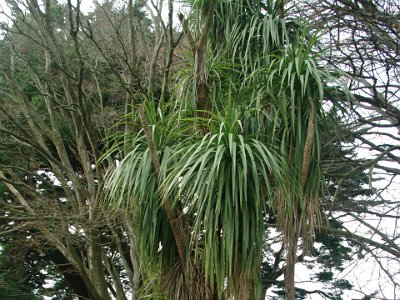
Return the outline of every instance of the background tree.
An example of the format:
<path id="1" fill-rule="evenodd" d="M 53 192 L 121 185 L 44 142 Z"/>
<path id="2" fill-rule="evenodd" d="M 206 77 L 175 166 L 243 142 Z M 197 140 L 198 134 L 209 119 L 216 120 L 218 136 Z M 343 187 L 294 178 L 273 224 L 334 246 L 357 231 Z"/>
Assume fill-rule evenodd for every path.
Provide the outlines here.
<path id="1" fill-rule="evenodd" d="M 349 149 L 359 149 L 355 155 L 345 155 L 346 165 L 354 165 L 337 179 L 336 189 L 332 190 L 333 200 L 327 207 L 337 219 L 350 224 L 351 228 L 345 229 L 352 231 L 358 226 L 360 235 L 370 239 L 355 238 L 361 247 L 362 256 L 379 265 L 382 273 L 380 283 L 382 289 L 388 280 L 390 286 L 395 286 L 396 293 L 385 297 L 395 297 L 399 282 L 396 269 L 398 265 L 398 251 L 385 252 L 384 248 L 398 249 L 398 238 L 397 229 L 398 209 L 395 192 L 398 188 L 398 97 L 399 79 L 398 68 L 399 60 L 397 44 L 399 40 L 398 15 L 400 6 L 398 1 L 371 1 L 329 1 L 311 2 L 293 1 L 291 7 L 287 6 L 288 12 L 297 12 L 309 20 L 312 29 L 322 30 L 324 38 L 320 46 L 328 50 L 321 63 L 338 66 L 347 73 L 347 81 L 356 101 L 349 105 L 343 104 L 341 96 L 335 99 L 335 106 L 340 108 L 340 122 L 345 123 L 348 130 L 342 131 L 343 136 L 349 135 L 350 139 L 345 138 L 343 144 Z M 346 183 L 363 174 L 368 174 L 368 183 L 363 185 L 371 191 L 362 197 L 352 196 L 347 193 Z M 342 168 L 339 158 L 337 167 L 333 163 L 327 170 L 329 174 L 336 168 Z"/>
<path id="2" fill-rule="evenodd" d="M 44 252 L 50 264 L 54 263 L 79 298 L 108 299 L 112 296 L 125 300 L 129 292 L 136 298 L 135 294 L 140 284 L 140 274 L 136 251 L 135 236 L 131 229 L 131 221 L 127 222 L 124 211 L 118 219 L 104 214 L 101 208 L 104 166 L 96 164 L 103 148 L 107 145 L 105 137 L 115 116 L 121 115 L 133 98 L 120 98 L 114 91 L 123 88 L 132 94 L 137 87 L 131 86 L 132 78 L 139 76 L 139 68 L 124 72 L 117 71 L 119 61 L 105 61 L 93 42 L 94 32 L 88 38 L 81 30 L 84 21 L 88 29 L 91 21 L 82 15 L 79 3 L 62 5 L 52 1 L 45 1 L 42 5 L 35 1 L 17 2 L 9 1 L 10 12 L 3 11 L 10 23 L 3 23 L 2 62 L 1 133 L 2 131 L 0 177 L 8 189 L 6 198 L 11 200 L 4 200 L 2 213 L 11 231 L 22 231 L 24 237 L 34 239 L 42 256 Z M 102 11 L 108 21 L 103 26 L 118 30 L 116 37 L 129 46 L 130 31 L 135 30 L 132 23 L 144 17 L 140 12 L 141 6 L 129 2 L 130 6 L 117 9 L 109 5 L 97 6 L 97 11 Z M 132 53 L 128 52 L 124 57 L 130 61 Z M 114 71 L 114 76 L 109 76 L 107 69 Z M 121 28 L 111 27 L 116 24 L 123 24 Z M 17 156 L 14 149 L 20 149 Z M 11 238 L 12 244 L 18 240 Z M 125 61 L 124 68 L 130 64 Z M 98 71 L 101 67 L 101 78 Z"/>

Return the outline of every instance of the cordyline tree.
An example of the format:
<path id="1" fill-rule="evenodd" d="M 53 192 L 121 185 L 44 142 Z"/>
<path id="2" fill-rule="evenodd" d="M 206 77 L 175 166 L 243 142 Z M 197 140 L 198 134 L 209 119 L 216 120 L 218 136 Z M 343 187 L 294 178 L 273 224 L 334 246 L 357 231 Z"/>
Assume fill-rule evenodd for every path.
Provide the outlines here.
<path id="1" fill-rule="evenodd" d="M 79 3 L 29 0 L 7 2 L 11 10 L 2 14 L 8 18 L 1 43 L 0 179 L 3 183 L 2 216 L 5 223 L 3 245 L 16 241 L 11 235 L 15 232 L 34 243 L 33 252 L 46 258 L 69 286 L 67 291 L 82 299 L 121 299 L 146 297 L 174 299 L 260 299 L 284 274 L 284 295 L 289 300 L 304 295 L 305 290 L 295 289 L 295 264 L 312 251 L 315 239 L 336 254 L 322 260 L 329 270 L 341 265 L 350 250 L 339 243 L 345 238 L 362 251 L 379 250 L 398 258 L 399 250 L 395 240 L 376 229 L 383 241 L 357 235 L 345 228 L 335 212 L 347 204 L 349 213 L 368 226 L 359 214 L 360 204 L 369 209 L 371 203 L 357 202 L 357 197 L 371 195 L 375 190 L 361 187 L 368 181 L 364 168 L 378 165 L 376 160 L 349 160 L 355 149 L 342 148 L 365 134 L 365 127 L 355 136 L 345 121 L 356 122 L 345 107 L 355 107 L 367 96 L 360 94 L 350 95 L 344 84 L 350 74 L 339 71 L 330 51 L 320 50 L 327 37 L 312 30 L 324 10 L 300 19 L 302 1 L 182 1 L 188 8 L 187 13 L 178 15 L 179 25 L 174 24 L 174 1 L 163 2 L 127 1 L 117 6 L 112 1 L 96 4 L 93 12 L 83 15 Z M 282 245 L 276 254 L 267 242 L 270 238 Z M 376 145 L 379 159 L 390 152 L 381 145 Z M 332 273 L 325 272 L 319 278 L 332 279 Z M 363 111 L 353 109 L 367 121 Z M 142 11 L 146 5 L 150 19 Z M 163 9 L 167 9 L 167 17 L 162 19 Z M 320 293 L 334 299 L 333 293 Z M 275 257 L 271 263 L 266 252 Z M 380 124 L 368 123 L 374 128 Z"/>
<path id="2" fill-rule="evenodd" d="M 115 211 L 122 207 L 133 211 L 138 221 L 140 254 L 151 270 L 160 269 L 162 291 L 170 298 L 193 299 L 219 299 L 223 298 L 248 299 L 259 298 L 263 294 L 260 275 L 266 223 L 270 212 L 273 216 L 277 229 L 283 233 L 283 247 L 286 259 L 284 270 L 286 299 L 295 299 L 294 272 L 299 239 L 305 252 L 312 243 L 315 231 L 323 222 L 320 204 L 321 174 L 321 160 L 320 127 L 324 125 L 323 103 L 325 87 L 338 88 L 332 73 L 317 65 L 318 55 L 311 52 L 318 37 L 308 35 L 305 25 L 295 20 L 285 20 L 282 2 L 212 1 L 193 1 L 189 15 L 179 15 L 186 46 L 192 54 L 190 60 L 183 61 L 191 69 L 177 72 L 178 85 L 171 92 L 168 102 L 147 96 L 139 109 L 139 116 L 134 121 L 139 129 L 128 149 L 118 146 L 110 151 L 109 158 L 123 150 L 125 155 L 116 169 L 109 172 L 107 183 L 110 205 Z"/>
<path id="3" fill-rule="evenodd" d="M 400 253 L 397 224 L 399 217 L 396 195 L 398 188 L 399 164 L 399 122 L 400 118 L 399 103 L 399 57 L 400 25 L 398 17 L 400 10 L 400 1 L 345 1 L 292 1 L 287 10 L 288 14 L 298 14 L 309 20 L 310 32 L 323 29 L 323 42 L 319 46 L 330 50 L 322 57 L 325 64 L 338 66 L 346 73 L 350 89 L 356 101 L 349 105 L 340 97 L 334 99 L 336 107 L 340 107 L 341 119 L 352 139 L 346 141 L 348 146 L 354 149 L 367 149 L 355 156 L 349 156 L 345 158 L 349 169 L 336 179 L 332 202 L 326 206 L 344 226 L 348 238 L 359 244 L 362 249 L 363 256 L 367 257 L 372 263 L 380 266 L 379 287 L 381 297 L 398 298 L 399 284 L 398 270 Z M 350 202 L 344 197 L 345 183 L 361 170 L 365 170 L 369 175 L 369 187 L 372 192 L 368 197 L 354 198 Z M 358 227 L 361 231 L 355 232 L 345 227 L 345 222 L 354 228 Z M 350 230 L 362 236 L 349 235 Z"/>

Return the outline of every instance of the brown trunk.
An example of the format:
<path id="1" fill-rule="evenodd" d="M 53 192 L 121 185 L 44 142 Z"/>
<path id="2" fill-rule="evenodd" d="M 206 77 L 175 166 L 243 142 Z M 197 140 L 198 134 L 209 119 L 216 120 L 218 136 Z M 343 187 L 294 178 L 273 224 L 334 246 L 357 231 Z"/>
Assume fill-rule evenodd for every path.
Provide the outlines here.
<path id="1" fill-rule="evenodd" d="M 288 242 L 287 247 L 287 255 L 285 271 L 285 299 L 288 300 L 295 300 L 295 279 L 294 281 L 295 273 L 296 256 L 297 242 L 297 238 L 293 238 Z"/>
<path id="2" fill-rule="evenodd" d="M 178 15 L 182 25 L 183 31 L 188 41 L 194 56 L 195 64 L 195 70 L 194 74 L 196 83 L 196 105 L 195 109 L 198 110 L 197 116 L 201 118 L 209 119 L 211 110 L 211 102 L 209 98 L 209 92 L 207 76 L 208 77 L 206 66 L 206 44 L 207 38 L 211 25 L 217 2 L 216 0 L 212 0 L 208 3 L 208 7 L 203 12 L 205 21 L 198 42 L 196 43 L 182 14 Z"/>
<path id="3" fill-rule="evenodd" d="M 286 0 L 280 0 L 279 5 L 279 17 L 283 19 L 285 14 L 285 12 L 284 8 Z"/>
<path id="4" fill-rule="evenodd" d="M 105 280 L 105 276 L 103 264 L 102 259 L 102 249 L 99 240 L 97 236 L 97 231 L 91 233 L 91 240 L 87 250 L 87 255 L 89 266 L 89 272 L 91 281 L 92 281 L 97 293 L 101 296 L 101 299 L 106 300 L 110 299 L 109 294 L 107 288 L 107 284 Z"/>
<path id="5" fill-rule="evenodd" d="M 87 299 L 91 299 L 90 295 L 82 277 L 77 269 L 64 257 L 60 251 L 54 249 L 54 253 L 51 256 L 51 260 L 56 264 L 57 268 L 67 282 L 70 287 L 74 292 L 80 300 Z"/>
<path id="6" fill-rule="evenodd" d="M 211 104 L 209 100 L 209 94 L 208 87 L 206 82 L 203 82 L 197 85 L 197 91 L 196 108 L 198 111 L 198 117 L 208 119 L 210 118 Z"/>
<path id="7" fill-rule="evenodd" d="M 260 300 L 265 300 L 267 291 L 267 289 L 263 284 L 262 288 Z"/>

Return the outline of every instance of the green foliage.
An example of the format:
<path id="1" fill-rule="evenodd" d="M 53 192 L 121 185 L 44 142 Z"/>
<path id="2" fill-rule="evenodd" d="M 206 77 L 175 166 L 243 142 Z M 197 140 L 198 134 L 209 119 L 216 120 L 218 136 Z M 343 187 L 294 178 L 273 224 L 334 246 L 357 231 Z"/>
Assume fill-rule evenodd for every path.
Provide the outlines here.
<path id="1" fill-rule="evenodd" d="M 344 289 L 350 290 L 354 287 L 353 286 L 348 280 L 344 279 L 341 279 L 334 281 L 334 286 L 339 289 L 342 290 L 346 290 Z"/>
<path id="2" fill-rule="evenodd" d="M 164 166 L 169 160 L 172 152 L 184 133 L 185 121 L 178 119 L 178 115 L 185 113 L 165 115 L 160 109 L 156 109 L 154 103 L 149 100 L 146 110 L 147 116 L 152 132 L 153 140 L 163 169 L 158 176 L 154 169 L 144 132 L 140 130 L 130 141 L 125 156 L 120 152 L 123 138 L 116 134 L 113 140 L 118 141 L 105 156 L 117 157 L 124 156 L 116 168 L 110 170 L 106 177 L 109 197 L 106 198 L 106 205 L 110 205 L 111 209 L 116 210 L 121 208 L 128 209 L 132 216 L 137 229 L 140 243 L 139 252 L 143 261 L 147 262 L 151 270 L 159 269 L 161 257 L 168 266 L 174 265 L 173 254 L 176 250 L 171 229 L 164 212 L 161 207 L 162 200 L 159 189 L 159 182 L 165 178 Z M 139 120 L 136 115 L 132 119 L 128 118 L 129 122 Z M 159 248 L 162 244 L 162 256 L 159 255 Z"/>
<path id="3" fill-rule="evenodd" d="M 36 274 L 30 270 L 24 268 L 29 268 L 29 256 L 27 252 L 25 257 L 21 257 L 15 247 L 2 243 L 0 253 L 0 295 L 1 299 L 12 300 L 38 300 L 40 298 L 34 294 L 34 290 L 42 281 L 39 274 Z M 23 253 L 27 251 L 22 250 Z"/>
<path id="4" fill-rule="evenodd" d="M 38 300 L 41 298 L 33 294 L 32 288 L 24 282 L 16 280 L 10 273 L 2 273 L 0 276 L 0 293 L 1 299 L 8 300 Z"/>
<path id="5" fill-rule="evenodd" d="M 4 182 L 0 182 L 0 198 L 1 200 L 5 192 L 8 192 L 8 189 Z"/>
<path id="6" fill-rule="evenodd" d="M 207 75 L 211 105 L 210 119 L 202 120 L 183 117 L 195 114 L 190 110 L 196 91 L 193 66 L 189 64 L 177 74 L 179 83 L 176 89 L 176 107 L 181 108 L 179 112 L 162 108 L 157 115 L 152 103 L 148 104 L 147 113 L 161 165 L 160 175 L 155 173 L 144 134 L 140 130 L 134 139 L 130 150 L 108 177 L 110 204 L 114 209 L 130 208 L 141 221 L 139 227 L 145 247 L 141 250 L 156 258 L 160 243 L 163 247 L 161 251 L 171 258 L 171 233 L 161 210 L 161 201 L 170 201 L 176 207 L 185 211 L 182 217 L 191 235 L 187 251 L 189 258 L 203 265 L 207 279 L 220 295 L 240 295 L 240 291 L 258 291 L 264 230 L 264 220 L 267 210 L 276 214 L 279 228 L 285 235 L 285 241 L 296 239 L 302 234 L 308 241 L 312 239 L 315 227 L 321 222 L 319 195 L 321 188 L 320 152 L 321 146 L 319 127 L 325 125 L 321 101 L 324 97 L 324 88 L 328 82 L 333 85 L 331 72 L 317 65 L 318 55 L 311 52 L 318 37 L 312 36 L 299 24 L 290 23 L 287 29 L 285 21 L 276 17 L 277 3 L 268 2 L 264 8 L 271 13 L 264 13 L 260 2 L 234 1 L 218 2 L 207 47 Z M 194 9 L 203 10 L 208 2 L 196 1 Z M 195 131 L 199 128 L 205 128 L 205 134 Z"/>
<path id="7" fill-rule="evenodd" d="M 317 258 L 317 262 L 321 263 L 325 267 L 330 269 L 335 268 L 340 271 L 343 270 L 342 266 L 344 263 L 352 258 L 352 249 L 349 247 L 342 244 L 343 240 L 340 238 L 330 234 L 317 234 L 316 238 L 316 242 L 322 243 L 321 247 L 318 251 L 314 249 L 316 258 Z"/>
<path id="8" fill-rule="evenodd" d="M 223 291 L 225 284 L 225 278 L 228 278 L 228 289 L 234 290 L 236 281 L 241 280 L 244 287 L 246 279 L 250 281 L 250 285 L 254 284 L 258 279 L 251 274 L 258 274 L 260 252 L 262 247 L 263 216 L 266 206 L 270 204 L 273 195 L 271 179 L 272 173 L 276 182 L 282 182 L 287 172 L 283 163 L 274 149 L 254 138 L 255 132 L 244 132 L 242 125 L 248 120 L 240 119 L 238 114 L 234 111 L 228 111 L 225 116 L 217 117 L 212 121 L 211 132 L 200 139 L 195 139 L 182 145 L 178 145 L 171 157 L 172 164 L 165 164 L 167 176 L 161 189 L 165 199 L 174 199 L 188 209 L 190 214 L 194 216 L 193 225 L 194 234 L 191 243 L 196 251 L 196 256 L 202 256 L 206 274 L 211 282 L 216 282 L 218 291 Z"/>
<path id="9" fill-rule="evenodd" d="M 318 281 L 323 282 L 331 281 L 333 279 L 334 273 L 329 271 L 325 272 L 320 272 L 316 274 L 316 279 L 317 277 Z"/>

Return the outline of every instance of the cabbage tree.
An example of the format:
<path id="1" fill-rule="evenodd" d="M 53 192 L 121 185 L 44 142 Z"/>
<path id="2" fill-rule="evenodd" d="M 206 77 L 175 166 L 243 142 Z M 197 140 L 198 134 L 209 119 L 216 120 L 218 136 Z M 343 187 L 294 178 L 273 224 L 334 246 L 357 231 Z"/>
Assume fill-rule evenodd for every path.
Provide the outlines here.
<path id="1" fill-rule="evenodd" d="M 178 73 L 176 91 L 171 100 L 157 109 L 153 101 L 146 100 L 140 117 L 135 118 L 140 130 L 131 142 L 130 149 L 115 170 L 110 171 L 108 183 L 110 206 L 115 209 L 129 209 L 132 213 L 140 238 L 142 265 L 149 268 L 149 274 L 161 274 L 159 288 L 168 298 L 185 299 L 259 299 L 261 292 L 260 271 L 267 213 L 271 211 L 276 215 L 277 227 L 283 234 L 286 251 L 285 286 L 287 299 L 295 299 L 294 268 L 299 239 L 302 238 L 304 248 L 310 242 L 321 220 L 319 193 L 321 184 L 319 131 L 323 120 L 322 104 L 324 85 L 331 81 L 329 72 L 317 65 L 318 57 L 312 51 L 316 37 L 309 37 L 302 25 L 282 18 L 280 1 L 261 2 L 204 0 L 192 2 L 192 14 L 187 18 L 179 16 L 193 59 L 186 62 L 187 68 Z"/>

